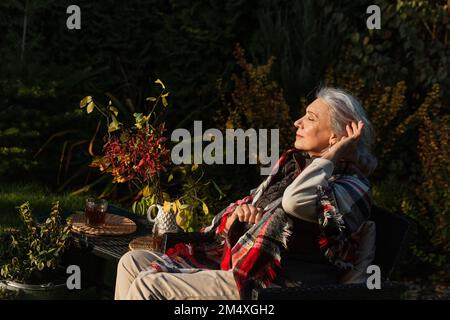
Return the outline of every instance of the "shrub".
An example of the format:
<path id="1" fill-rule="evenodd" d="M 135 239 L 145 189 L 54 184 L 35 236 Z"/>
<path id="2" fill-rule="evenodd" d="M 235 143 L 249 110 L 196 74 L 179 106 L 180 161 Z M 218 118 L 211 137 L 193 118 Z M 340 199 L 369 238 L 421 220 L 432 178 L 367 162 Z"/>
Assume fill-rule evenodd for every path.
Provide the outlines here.
<path id="1" fill-rule="evenodd" d="M 276 82 L 270 80 L 270 74 L 274 60 L 273 56 L 265 65 L 256 66 L 248 62 L 245 57 L 245 52 L 238 43 L 234 51 L 234 55 L 238 65 L 242 70 L 241 75 L 233 74 L 231 79 L 234 83 L 234 87 L 229 96 L 222 94 L 222 100 L 224 104 L 228 109 L 228 115 L 225 123 L 226 128 L 243 128 L 266 129 L 279 128 L 280 148 L 282 150 L 292 145 L 293 137 L 293 123 L 289 115 L 289 107 L 285 101 L 283 95 L 283 91 Z"/>
<path id="2" fill-rule="evenodd" d="M 50 215 L 44 223 L 37 223 L 34 219 L 28 202 L 23 204 L 19 208 L 19 212 L 23 225 L 21 229 L 16 230 L 12 230 L 3 234 L 0 244 L 0 271 L 2 279 L 39 284 L 51 280 L 51 273 L 56 270 L 60 258 L 63 253 L 69 246 L 70 225 L 63 224 L 60 220 L 60 213 L 59 202 L 54 202 Z"/>
<path id="3" fill-rule="evenodd" d="M 405 81 L 400 81 L 392 87 L 378 84 L 370 86 L 360 78 L 349 76 L 338 80 L 328 77 L 331 83 L 345 88 L 360 98 L 374 125 L 377 135 L 377 142 L 375 146 L 375 152 L 380 164 L 373 176 L 375 200 L 377 204 L 395 212 L 399 212 L 413 219 L 417 225 L 416 238 L 411 248 L 416 259 L 415 263 L 423 262 L 434 268 L 441 277 L 449 277 L 448 270 L 450 264 L 448 254 L 450 239 L 449 206 L 449 190 L 448 186 L 450 157 L 448 145 L 449 135 L 449 118 L 444 111 L 446 104 L 443 100 L 438 83 L 432 86 L 421 102 L 417 93 L 410 97 Z"/>
<path id="4" fill-rule="evenodd" d="M 422 167 L 423 178 L 421 182 L 416 188 L 416 193 L 419 200 L 418 207 L 414 218 L 426 231 L 428 245 L 417 244 L 413 249 L 417 256 L 423 260 L 432 264 L 439 271 L 438 276 L 442 279 L 450 280 L 450 258 L 448 254 L 450 250 L 450 191 L 449 187 L 450 175 L 450 160 L 449 147 L 450 129 L 449 125 L 450 120 L 450 116 L 446 115 L 441 118 L 425 114 L 423 123 L 419 130 L 419 140 L 418 145 L 420 162 Z"/>
<path id="5" fill-rule="evenodd" d="M 28 86 L 19 81 L 2 81 L 0 84 L 0 128 L 4 129 L 0 131 L 0 175 L 7 176 L 14 175 L 21 172 L 29 174 L 38 170 L 42 170 L 42 164 L 32 157 L 39 150 L 35 147 L 39 145 L 39 141 L 43 141 L 53 119 L 47 107 L 49 102 L 53 102 L 55 98 L 55 89 L 52 85 L 48 88 L 44 88 L 40 86 Z"/>

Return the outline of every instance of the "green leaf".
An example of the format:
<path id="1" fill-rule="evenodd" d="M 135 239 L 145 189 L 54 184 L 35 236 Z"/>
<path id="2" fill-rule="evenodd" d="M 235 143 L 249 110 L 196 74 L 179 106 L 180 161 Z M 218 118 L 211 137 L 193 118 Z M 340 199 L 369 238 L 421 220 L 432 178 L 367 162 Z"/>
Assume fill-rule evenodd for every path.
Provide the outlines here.
<path id="1" fill-rule="evenodd" d="M 166 182 L 169 182 L 173 180 L 173 174 L 170 174 L 168 178 L 168 181 Z"/>
<path id="2" fill-rule="evenodd" d="M 153 102 L 157 100 L 157 98 L 153 97 L 150 97 L 146 98 L 146 101 L 152 101 Z"/>
<path id="3" fill-rule="evenodd" d="M 92 96 L 87 96 L 83 98 L 80 102 L 80 108 L 82 108 L 86 107 L 87 104 L 93 101 L 93 100 Z"/>
<path id="4" fill-rule="evenodd" d="M 158 79 L 154 82 L 161 85 L 163 89 L 165 89 L 165 85 L 163 83 L 160 79 Z"/>

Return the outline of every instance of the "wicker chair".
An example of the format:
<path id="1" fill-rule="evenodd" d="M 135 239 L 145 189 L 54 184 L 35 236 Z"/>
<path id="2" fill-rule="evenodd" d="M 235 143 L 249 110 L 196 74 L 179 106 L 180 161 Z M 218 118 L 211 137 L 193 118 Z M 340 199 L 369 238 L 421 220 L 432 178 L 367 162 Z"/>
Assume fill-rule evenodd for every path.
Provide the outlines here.
<path id="1" fill-rule="evenodd" d="M 304 285 L 297 287 L 254 289 L 252 293 L 252 299 L 257 300 L 268 300 L 327 299 L 400 299 L 405 287 L 400 283 L 391 281 L 390 278 L 405 250 L 409 237 L 411 225 L 410 221 L 403 217 L 389 212 L 374 205 L 372 209 L 372 219 L 376 224 L 376 250 L 374 264 L 380 267 L 382 274 L 382 280 L 381 289 L 377 289 L 369 290 L 365 283 L 359 284 L 354 284 Z M 193 243 L 208 241 L 212 240 L 197 232 L 191 233 L 166 233 L 163 240 L 163 250 L 171 247 L 180 242 Z"/>

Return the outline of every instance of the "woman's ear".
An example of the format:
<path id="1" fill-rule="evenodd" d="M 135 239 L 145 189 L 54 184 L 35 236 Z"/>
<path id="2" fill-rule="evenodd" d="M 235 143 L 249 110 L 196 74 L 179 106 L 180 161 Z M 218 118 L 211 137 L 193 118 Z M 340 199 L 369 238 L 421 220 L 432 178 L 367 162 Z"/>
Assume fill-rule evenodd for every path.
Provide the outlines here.
<path id="1" fill-rule="evenodd" d="M 337 143 L 339 140 L 336 134 L 334 133 L 332 133 L 329 139 L 329 145 L 331 146 Z"/>

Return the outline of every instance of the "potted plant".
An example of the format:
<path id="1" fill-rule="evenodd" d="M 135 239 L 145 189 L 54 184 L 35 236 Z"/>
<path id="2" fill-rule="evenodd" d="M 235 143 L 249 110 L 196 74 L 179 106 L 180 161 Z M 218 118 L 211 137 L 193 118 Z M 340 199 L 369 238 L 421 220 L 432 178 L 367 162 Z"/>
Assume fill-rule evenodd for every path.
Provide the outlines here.
<path id="1" fill-rule="evenodd" d="M 67 275 L 59 266 L 60 258 L 70 243 L 70 226 L 61 222 L 59 202 L 53 203 L 52 209 L 48 218 L 42 223 L 35 222 L 30 206 L 27 201 L 18 208 L 22 224 L 20 228 L 9 230 L 0 236 L 0 286 L 4 290 L 15 291 L 18 299 L 43 299 L 62 298 L 66 291 L 66 283 Z"/>
<path id="2" fill-rule="evenodd" d="M 159 202 L 163 201 L 164 193 L 161 184 L 161 175 L 165 172 L 170 163 L 170 151 L 167 145 L 167 139 L 164 135 L 166 130 L 165 123 L 161 119 L 168 105 L 168 99 L 169 93 L 160 79 L 154 81 L 161 86 L 161 91 L 154 97 L 147 97 L 143 113 L 134 112 L 131 117 L 128 113 L 124 115 L 124 122 L 119 122 L 119 109 L 124 110 L 124 108 L 115 107 L 110 99 L 106 106 L 91 96 L 86 96 L 80 103 L 80 108 L 84 108 L 89 115 L 95 110 L 106 119 L 107 131 L 103 139 L 102 155 L 94 156 L 90 166 L 99 168 L 101 172 L 111 175 L 113 184 L 127 184 L 129 189 L 127 193 L 133 196 L 141 194 L 150 188 L 156 193 Z M 114 104 L 120 105 L 120 102 L 116 99 Z"/>
<path id="3" fill-rule="evenodd" d="M 150 208 L 160 204 L 164 213 L 176 215 L 176 222 L 183 231 L 195 231 L 200 225 L 207 225 L 212 218 L 208 205 L 216 206 L 209 200 L 223 198 L 223 193 L 215 183 L 204 178 L 204 172 L 198 164 L 173 166 L 170 162 L 170 144 L 165 136 L 166 124 L 162 120 L 169 104 L 168 100 L 169 92 L 162 81 L 158 79 L 154 82 L 160 86 L 160 91 L 152 97 L 146 97 L 143 113 L 133 113 L 132 117 L 126 114 L 121 116 L 125 121 L 119 121 L 119 108 L 113 105 L 120 102 L 116 99 L 114 103 L 110 100 L 106 106 L 91 96 L 84 97 L 80 103 L 80 108 L 84 109 L 90 115 L 94 110 L 106 118 L 107 132 L 104 137 L 101 155 L 94 156 L 90 166 L 99 168 L 101 172 L 111 176 L 113 185 L 128 184 L 127 194 L 132 196 L 131 211 L 145 216 Z M 158 211 L 154 210 L 153 217 Z M 214 196 L 209 195 L 214 192 Z"/>

